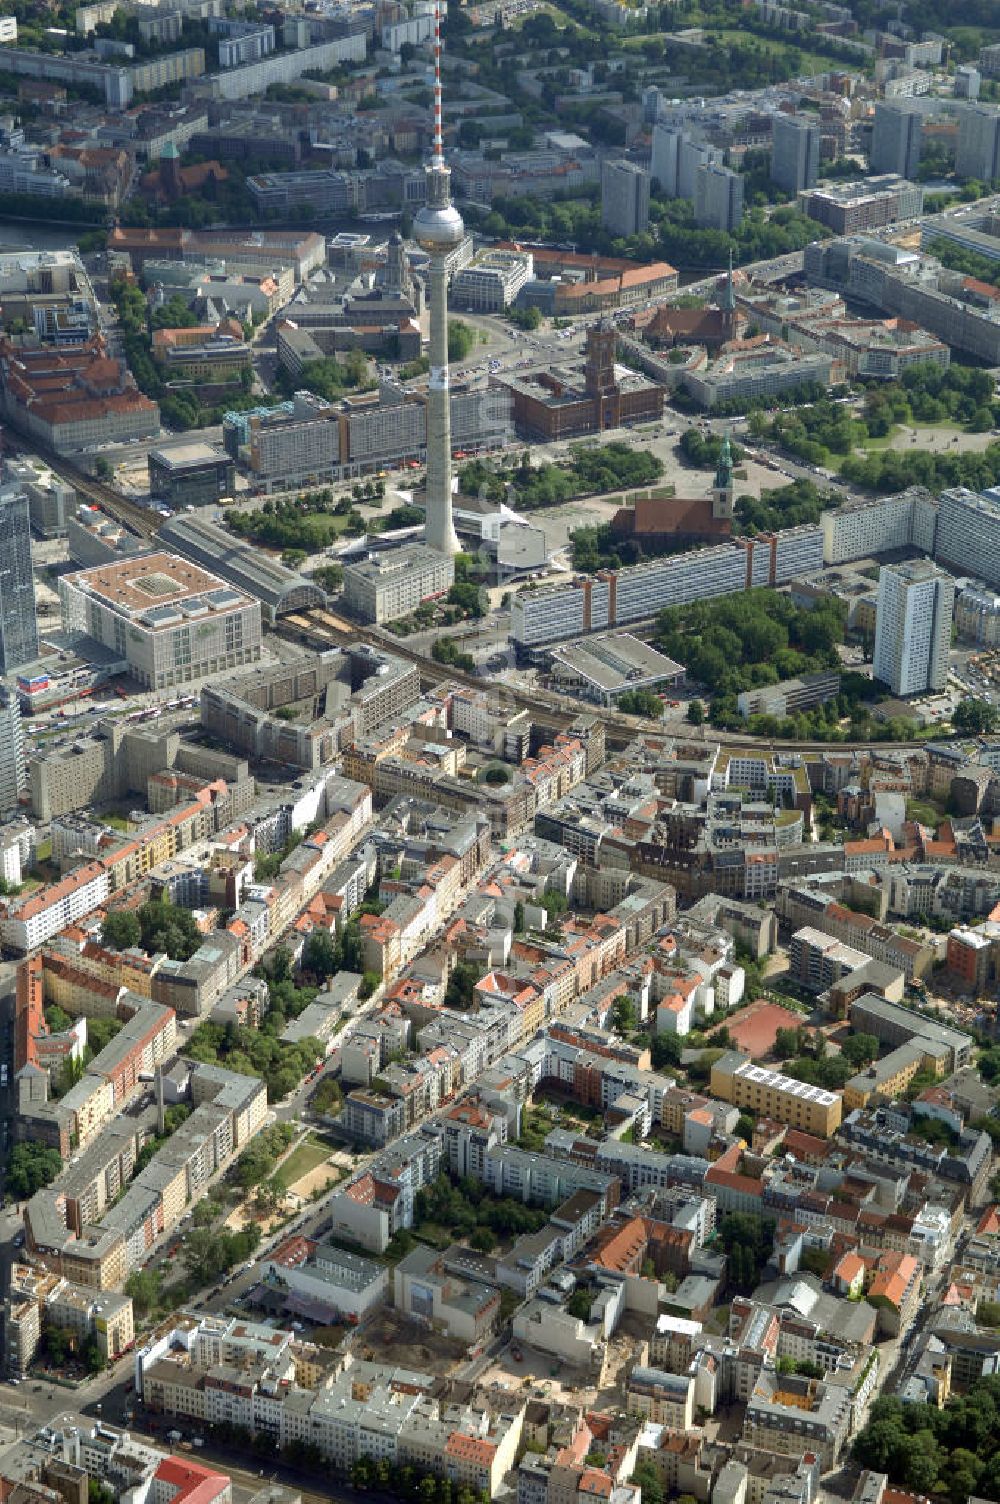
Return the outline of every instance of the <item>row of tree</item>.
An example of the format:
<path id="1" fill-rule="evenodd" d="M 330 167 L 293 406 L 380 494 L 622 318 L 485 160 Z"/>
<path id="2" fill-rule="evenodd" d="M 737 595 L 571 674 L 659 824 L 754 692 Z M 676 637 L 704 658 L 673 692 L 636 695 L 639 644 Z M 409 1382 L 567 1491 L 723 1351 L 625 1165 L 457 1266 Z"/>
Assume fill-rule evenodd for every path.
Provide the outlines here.
<path id="1" fill-rule="evenodd" d="M 226 1069 L 265 1080 L 268 1102 L 279 1101 L 296 1088 L 323 1055 L 323 1046 L 318 1040 L 309 1038 L 295 1043 L 286 1042 L 277 1037 L 268 1017 L 259 1031 L 233 1023 L 222 1025 L 207 1020 L 198 1025 L 188 1045 L 187 1054 L 194 1062 L 223 1065 Z"/>
<path id="2" fill-rule="evenodd" d="M 934 452 L 911 448 L 905 451 L 881 450 L 862 456 L 853 454 L 846 457 L 840 467 L 843 478 L 863 489 L 878 494 L 891 494 L 912 485 L 922 485 L 935 492 L 962 485 L 976 491 L 986 490 L 1000 482 L 1000 443 L 993 442 L 980 452 Z"/>
<path id="3" fill-rule="evenodd" d="M 361 1491 L 372 1490 L 417 1504 L 489 1504 L 490 1494 L 486 1488 L 476 1491 L 465 1485 L 454 1484 L 448 1477 L 422 1472 L 413 1465 L 392 1463 L 388 1459 L 363 1456 L 354 1463 L 351 1470 L 351 1484 Z"/>
<path id="4" fill-rule="evenodd" d="M 768 425 L 757 414 L 751 424 L 751 431 L 759 431 L 808 464 L 828 465 L 832 456 L 848 456 L 871 439 L 886 437 L 898 424 L 960 423 L 973 432 L 989 432 L 1000 413 L 1000 404 L 994 404 L 993 382 L 987 371 L 958 365 L 944 369 L 927 362 L 905 371 L 901 382 L 873 385 L 866 392 L 862 414 L 856 414 L 850 404 L 836 399 L 836 390 L 805 406 L 783 408 Z"/>
<path id="5" fill-rule="evenodd" d="M 102 937 L 105 944 L 117 951 L 138 948 L 150 955 L 165 954 L 174 960 L 188 960 L 205 940 L 191 911 L 165 899 L 148 901 L 136 910 L 111 910 L 102 922 Z"/>
<path id="6" fill-rule="evenodd" d="M 915 740 L 920 730 L 917 720 L 902 716 L 882 718 L 864 700 L 864 695 L 873 700 L 879 699 L 879 693 L 872 680 L 864 680 L 865 690 L 856 697 L 841 694 L 819 706 L 782 717 L 762 713 L 743 717 L 739 711 L 736 696 L 720 696 L 711 701 L 710 724 L 720 730 L 739 730 L 760 738 L 838 743 L 863 741 L 896 743 Z"/>
<path id="7" fill-rule="evenodd" d="M 686 666 L 691 677 L 714 693 L 730 696 L 785 679 L 839 665 L 836 647 L 844 639 L 844 606 L 837 600 L 822 601 L 812 610 L 796 607 L 789 597 L 768 589 L 755 589 L 735 596 L 700 601 L 661 612 L 657 620 L 656 641 L 663 651 Z"/>
<path id="8" fill-rule="evenodd" d="M 937 258 L 947 269 L 956 270 L 987 284 L 1000 285 L 1000 265 L 994 260 L 944 238 L 944 236 L 932 239 L 927 249 L 929 254 Z"/>
<path id="9" fill-rule="evenodd" d="M 974 1496 L 1000 1500 L 1000 1484 L 995 1465 L 1000 1449 L 1000 1378 L 989 1376 L 976 1380 L 964 1394 L 952 1397 L 942 1409 L 925 1403 L 904 1403 L 894 1396 L 883 1396 L 874 1402 L 866 1426 L 854 1442 L 853 1455 L 859 1465 L 888 1475 L 891 1484 L 924 1495 L 943 1497 L 959 1504 Z"/>
<path id="10" fill-rule="evenodd" d="M 455 1183 L 443 1173 L 437 1180 L 417 1193 L 415 1205 L 415 1225 L 432 1224 L 445 1228 L 456 1237 L 469 1239 L 473 1245 L 487 1251 L 496 1245 L 497 1240 L 536 1231 L 545 1225 L 548 1215 L 545 1209 L 526 1205 L 509 1197 L 494 1197 L 480 1182 L 466 1177 Z"/>
<path id="11" fill-rule="evenodd" d="M 493 501 L 505 501 L 511 486 L 514 492 L 514 503 L 519 509 L 531 510 L 558 505 L 585 494 L 598 494 L 652 485 L 662 476 L 662 462 L 649 451 L 632 449 L 627 443 L 616 441 L 602 445 L 575 448 L 567 461 L 534 465 L 527 449 L 513 462 L 474 460 L 463 467 L 459 477 L 461 490 L 468 495 L 482 495 Z"/>
<path id="12" fill-rule="evenodd" d="M 99 201 L 67 194 L 50 197 L 35 194 L 5 191 L 0 194 L 0 218 L 40 220 L 68 221 L 85 225 L 103 225 L 107 223 L 108 212 L 104 204 Z"/>

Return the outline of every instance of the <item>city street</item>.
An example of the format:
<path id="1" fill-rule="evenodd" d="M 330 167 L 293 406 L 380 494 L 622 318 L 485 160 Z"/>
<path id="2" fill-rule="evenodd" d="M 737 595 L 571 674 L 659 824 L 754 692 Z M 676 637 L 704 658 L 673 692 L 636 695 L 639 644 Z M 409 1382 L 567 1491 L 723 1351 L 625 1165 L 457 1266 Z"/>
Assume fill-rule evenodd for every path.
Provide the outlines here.
<path id="1" fill-rule="evenodd" d="M 977 366 L 1000 357 L 1000 194 L 972 201 L 1000 178 L 1000 45 L 979 9 L 939 36 L 920 7 L 710 7 L 674 19 L 644 6 L 340 7 L 55 10 L 34 0 L 4 18 L 10 118 L 0 146 L 15 255 L 4 269 L 0 395 L 7 453 L 50 466 L 7 470 L 12 561 L 0 577 L 0 642 L 22 698 L 7 706 L 9 843 L 33 820 L 31 870 L 7 847 L 3 940 L 37 990 L 17 1018 L 14 963 L 0 962 L 0 1256 L 9 1343 L 0 1371 L 0 1449 L 45 1427 L 118 1428 L 160 1448 L 153 1466 L 131 1447 L 45 1433 L 7 1459 L 0 1503 L 204 1504 L 200 1463 L 230 1475 L 226 1504 L 354 1504 L 376 1462 L 372 1504 L 560 1504 L 684 1494 L 686 1504 L 899 1504 L 986 1497 L 1000 1445 L 1000 1418 L 968 1388 L 1000 1366 L 1000 1241 L 996 1197 L 998 1029 L 1000 740 L 980 697 L 1000 702 L 1000 553 L 993 521 L 1000 388 Z M 857 1443 L 880 1397 L 947 1402 L 906 1410 Z M 363 973 L 364 1001 L 344 1002 L 346 967 Z"/>
<path id="2" fill-rule="evenodd" d="M 96 1380 L 73 1396 L 65 1390 L 47 1390 L 10 1403 L 0 1402 L 0 1445 L 42 1425 L 71 1426 L 106 1421 L 116 1426 L 122 1423 L 114 1401 L 131 1383 L 131 1358 L 115 1366 L 125 1372 L 125 1383 L 119 1371 L 111 1388 Z M 205 1438 L 203 1446 L 188 1453 L 192 1461 L 219 1469 L 231 1477 L 234 1504 L 247 1504 L 270 1485 L 280 1485 L 301 1495 L 303 1504 L 326 1504 L 330 1499 L 340 1501 L 353 1497 L 346 1485 L 339 1488 L 326 1476 L 319 1490 L 315 1474 L 301 1472 L 282 1461 L 274 1451 L 261 1458 L 261 1466 L 247 1465 L 247 1451 L 226 1447 L 213 1438 Z M 165 1433 L 175 1424 L 168 1420 L 153 1429 L 144 1416 L 131 1420 L 128 1431 L 140 1440 L 159 1447 L 171 1449 Z"/>

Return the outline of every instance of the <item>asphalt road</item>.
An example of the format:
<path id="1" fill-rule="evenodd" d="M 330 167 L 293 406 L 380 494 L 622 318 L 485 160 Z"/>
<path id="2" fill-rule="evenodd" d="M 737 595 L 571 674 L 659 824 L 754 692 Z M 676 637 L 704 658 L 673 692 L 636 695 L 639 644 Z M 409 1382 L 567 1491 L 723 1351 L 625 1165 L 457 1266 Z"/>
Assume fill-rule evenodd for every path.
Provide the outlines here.
<path id="1" fill-rule="evenodd" d="M 274 1450 L 261 1457 L 259 1465 L 247 1464 L 248 1451 L 224 1446 L 214 1438 L 205 1436 L 203 1446 L 188 1453 L 191 1459 L 205 1465 L 214 1465 L 231 1477 L 235 1504 L 245 1504 L 270 1484 L 279 1484 L 300 1494 L 304 1504 L 323 1504 L 327 1500 L 346 1501 L 355 1497 L 347 1485 L 334 1482 L 325 1474 L 319 1489 L 315 1474 L 299 1471 L 280 1460 Z M 80 1420 L 103 1420 L 115 1425 L 121 1425 L 120 1411 L 107 1398 L 100 1400 L 90 1398 L 81 1406 L 64 1391 L 55 1390 L 53 1402 L 46 1393 L 39 1397 L 45 1402 L 44 1414 L 40 1405 L 14 1406 L 9 1427 L 13 1431 L 16 1419 L 18 1432 L 24 1435 L 27 1413 L 34 1424 L 51 1423 L 79 1424 Z M 161 1424 L 152 1425 L 152 1418 L 141 1416 L 127 1426 L 131 1434 L 154 1445 L 170 1447 L 165 1434 L 177 1428 L 188 1438 L 193 1434 L 190 1423 L 164 1418 Z M 0 1405 L 0 1426 L 5 1425 L 4 1406 Z"/>
<path id="2" fill-rule="evenodd" d="M 759 282 L 776 281 L 803 271 L 804 255 L 801 251 L 744 266 L 737 269 L 743 274 L 753 273 L 755 280 Z M 680 294 L 701 295 L 714 291 L 722 274 L 717 271 L 695 282 L 687 283 L 679 289 Z"/>
<path id="3" fill-rule="evenodd" d="M 570 338 L 561 340 L 556 330 L 519 337 L 499 320 L 462 315 L 467 321 L 484 327 L 491 334 L 491 345 L 482 347 L 457 369 L 473 369 L 491 358 L 499 358 L 507 368 L 523 360 L 541 364 L 550 353 L 563 358 L 576 354 L 585 333 L 579 326 Z M 16 1389 L 5 1385 L 0 1390 L 0 1427 L 17 1431 L 50 1420 L 66 1409 L 66 1392 L 43 1382 L 28 1380 Z M 121 1425 L 127 1413 L 133 1374 L 132 1358 L 126 1358 L 76 1392 L 76 1401 L 87 1415 Z M 232 1282 L 194 1301 L 195 1308 L 217 1312 L 240 1301 L 256 1281 L 256 1271 L 241 1270 Z M 258 1257 L 294 1230 L 310 1237 L 321 1236 L 329 1224 L 324 1202 L 307 1208 L 288 1226 L 263 1241 Z M 261 1470 L 240 1469 L 238 1461 L 206 1447 L 199 1455 L 217 1460 L 233 1475 L 236 1495 L 246 1498 L 260 1489 Z M 6 1284 L 20 1218 L 16 1207 L 0 1209 L 0 1275 Z M 319 1079 L 301 1085 L 292 1096 L 272 1109 L 275 1120 L 292 1121 L 306 1114 L 308 1101 Z M 8 1062 L 8 1075 L 12 1077 L 12 1025 L 9 991 L 0 993 L 0 1058 Z M 754 270 L 765 278 L 787 275 L 801 266 L 801 255 L 761 264 Z M 217 442 L 222 432 L 217 427 L 192 435 L 175 435 L 159 441 L 161 448 L 175 448 L 196 438 Z M 488 1352 L 466 1365 L 466 1377 L 475 1378 L 485 1368 L 500 1340 Z M 9 1090 L 0 1089 L 0 1136 L 13 1107 Z M 783 456 L 782 469 L 793 476 L 816 479 L 812 471 Z M 684 291 L 712 290 L 718 280 L 718 273 Z M 334 1496 L 326 1483 L 322 1494 L 302 1494 L 307 1503 Z M 374 1153 L 355 1159 L 356 1170 L 376 1157 Z M 292 1487 L 301 1488 L 300 1480 L 285 1469 Z M 0 990 L 11 981 L 0 972 Z M 334 1069 L 332 1060 L 324 1064 L 323 1075 Z M 832 484 L 829 488 L 850 494 L 845 487 Z M 726 420 L 716 420 L 713 427 L 730 426 Z M 148 1113 L 148 1102 L 138 1110 Z"/>
<path id="4" fill-rule="evenodd" d="M 14 963 L 0 961 L 0 1064 L 6 1067 L 7 1085 L 0 1085 L 0 1202 L 5 1192 L 5 1173 L 10 1151 L 14 1141 L 14 1121 L 16 1114 L 16 1092 L 14 1084 L 14 1028 L 16 967 Z M 9 1284 L 10 1266 L 17 1253 L 13 1240 L 21 1233 L 22 1223 L 19 1208 L 15 1204 L 0 1206 L 0 1287 L 5 1292 Z M 4 1423 L 0 1413 L 0 1424 Z"/>
<path id="5" fill-rule="evenodd" d="M 324 1476 L 322 1491 L 317 1491 L 313 1475 L 299 1473 L 268 1454 L 265 1466 L 245 1466 L 245 1452 L 229 1450 L 212 1438 L 206 1438 L 206 1444 L 192 1453 L 202 1462 L 215 1464 L 231 1476 L 236 1504 L 245 1504 L 270 1481 L 301 1492 L 304 1504 L 321 1504 L 322 1500 L 346 1501 L 354 1496 L 346 1485 L 335 1486 Z M 167 1431 L 177 1428 L 190 1437 L 190 1424 L 168 1419 L 162 1421 L 140 1414 L 136 1419 L 132 1410 L 133 1358 L 126 1357 L 77 1391 L 70 1405 L 88 1418 L 126 1426 L 136 1435 L 163 1445 Z M 17 1390 L 4 1385 L 0 1391 L 0 1430 L 8 1436 L 23 1434 L 28 1429 L 57 1419 L 64 1414 L 71 1419 L 66 1392 L 42 1381 L 25 1381 Z M 912 1328 L 893 1341 L 880 1346 L 882 1380 L 878 1391 L 891 1394 L 902 1376 L 915 1337 L 929 1319 L 944 1285 L 946 1263 L 927 1280 L 924 1303 Z M 506 1343 L 505 1337 L 496 1337 L 483 1354 L 465 1364 L 457 1376 L 474 1383 Z M 219 1298 L 199 1303 L 203 1309 L 218 1310 L 229 1304 L 252 1283 L 253 1275 L 243 1271 Z M 849 1497 L 852 1478 L 847 1464 L 843 1470 L 824 1479 L 823 1495 L 830 1498 Z M 304 1213 L 294 1225 L 310 1237 L 324 1231 L 325 1212 L 321 1205 Z M 960 1243 L 976 1220 L 967 1216 Z"/>
<path id="6" fill-rule="evenodd" d="M 296 1091 L 269 1109 L 269 1121 L 286 1122 L 305 1122 L 321 1130 L 323 1123 L 309 1112 L 309 1100 L 325 1078 L 339 1070 L 340 1048 L 334 1047 L 318 1075 L 300 1084 Z M 216 1314 L 239 1304 L 259 1280 L 256 1268 L 242 1268 L 227 1280 L 203 1292 L 189 1303 L 190 1308 Z M 330 1228 L 325 1197 L 316 1203 L 312 1203 L 285 1225 L 264 1237 L 256 1253 L 257 1262 L 289 1235 L 297 1233 L 309 1238 L 317 1238 Z M 379 1006 L 380 994 L 360 1005 L 353 1019 L 360 1020 Z M 375 1160 L 380 1150 L 354 1157 L 352 1174 Z M 162 1257 L 162 1246 L 178 1234 L 176 1228 L 161 1241 L 160 1249 L 151 1262 Z"/>

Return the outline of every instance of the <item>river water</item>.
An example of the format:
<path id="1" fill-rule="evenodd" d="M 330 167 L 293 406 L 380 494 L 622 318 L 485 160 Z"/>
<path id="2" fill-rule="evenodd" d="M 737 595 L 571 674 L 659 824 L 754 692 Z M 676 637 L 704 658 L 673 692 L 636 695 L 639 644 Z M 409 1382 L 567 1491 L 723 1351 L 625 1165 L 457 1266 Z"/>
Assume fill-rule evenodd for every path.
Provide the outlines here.
<path id="1" fill-rule="evenodd" d="M 76 245 L 79 236 L 90 227 L 66 225 L 46 225 L 38 223 L 22 223 L 6 219 L 0 215 L 0 253 L 24 250 L 52 250 L 65 249 Z"/>

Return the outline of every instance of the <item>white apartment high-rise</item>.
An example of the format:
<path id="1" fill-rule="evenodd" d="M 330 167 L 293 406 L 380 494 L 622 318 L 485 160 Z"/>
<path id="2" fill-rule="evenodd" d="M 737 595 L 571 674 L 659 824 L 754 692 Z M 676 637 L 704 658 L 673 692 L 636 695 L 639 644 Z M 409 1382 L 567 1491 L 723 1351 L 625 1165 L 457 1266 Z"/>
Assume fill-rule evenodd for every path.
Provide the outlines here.
<path id="1" fill-rule="evenodd" d="M 678 155 L 680 144 L 686 137 L 679 128 L 656 122 L 653 129 L 651 156 L 651 176 L 657 182 L 660 194 L 665 197 L 677 197 Z"/>
<path id="2" fill-rule="evenodd" d="M 772 117 L 772 154 L 770 177 L 777 186 L 792 194 L 816 185 L 819 173 L 821 129 L 820 119 L 804 115 L 794 115 L 778 112 Z"/>
<path id="3" fill-rule="evenodd" d="M 942 492 L 939 501 L 939 517 L 934 557 L 962 574 L 970 574 L 994 587 L 1000 587 L 1000 488 L 994 487 L 980 494 L 963 487 L 956 487 Z"/>
<path id="4" fill-rule="evenodd" d="M 0 487 L 0 536 L 4 539 L 0 554 L 0 674 L 7 674 L 32 662 L 38 655 L 38 645 L 30 533 L 29 500 L 17 484 Z"/>
<path id="5" fill-rule="evenodd" d="M 626 160 L 602 162 L 601 186 L 602 223 L 615 234 L 625 237 L 643 232 L 647 227 L 649 220 L 650 174 L 639 166 Z"/>
<path id="6" fill-rule="evenodd" d="M 695 223 L 700 226 L 713 228 L 727 232 L 733 232 L 741 223 L 744 207 L 744 180 L 741 174 L 716 164 L 711 163 L 698 166 L 695 182 L 694 213 Z"/>
<path id="7" fill-rule="evenodd" d="M 978 100 L 981 86 L 981 75 L 978 69 L 971 65 L 957 65 L 955 72 L 954 93 L 956 98 L 963 98 L 973 101 Z"/>
<path id="8" fill-rule="evenodd" d="M 922 146 L 923 112 L 915 101 L 876 102 L 870 159 L 871 174 L 891 173 L 914 181 L 916 175 Z"/>
<path id="9" fill-rule="evenodd" d="M 6 814 L 17 807 L 20 796 L 27 790 L 27 772 L 24 751 L 23 731 L 19 706 L 15 693 L 0 685 L 0 814 Z"/>
<path id="10" fill-rule="evenodd" d="M 694 139 L 688 131 L 661 122 L 654 125 L 651 161 L 651 175 L 658 183 L 661 197 L 694 200 L 696 174 L 700 165 L 722 164 L 723 154 L 720 149 L 700 140 Z"/>
<path id="11" fill-rule="evenodd" d="M 876 630 L 873 672 L 875 679 L 887 685 L 895 695 L 905 697 L 944 689 L 946 683 L 955 593 L 955 579 L 929 561 L 922 559 L 883 567 L 880 572 L 876 616 Z"/>
<path id="12" fill-rule="evenodd" d="M 425 540 L 430 547 L 443 554 L 454 555 L 460 550 L 453 522 L 447 304 L 448 256 L 464 239 L 464 224 L 450 197 L 450 172 L 443 155 L 441 75 L 440 6 L 434 5 L 434 151 L 426 170 L 427 186 L 426 202 L 414 219 L 414 237 L 429 257 L 429 284 L 430 367 L 426 418 L 427 426 L 426 507 Z"/>
<path id="13" fill-rule="evenodd" d="M 664 96 L 660 88 L 654 85 L 644 89 L 642 95 L 643 120 L 653 124 L 658 118 L 664 106 Z"/>
<path id="14" fill-rule="evenodd" d="M 976 104 L 965 108 L 960 115 L 958 144 L 956 154 L 956 173 L 960 177 L 989 182 L 1000 177 L 1000 111 L 988 105 Z"/>

